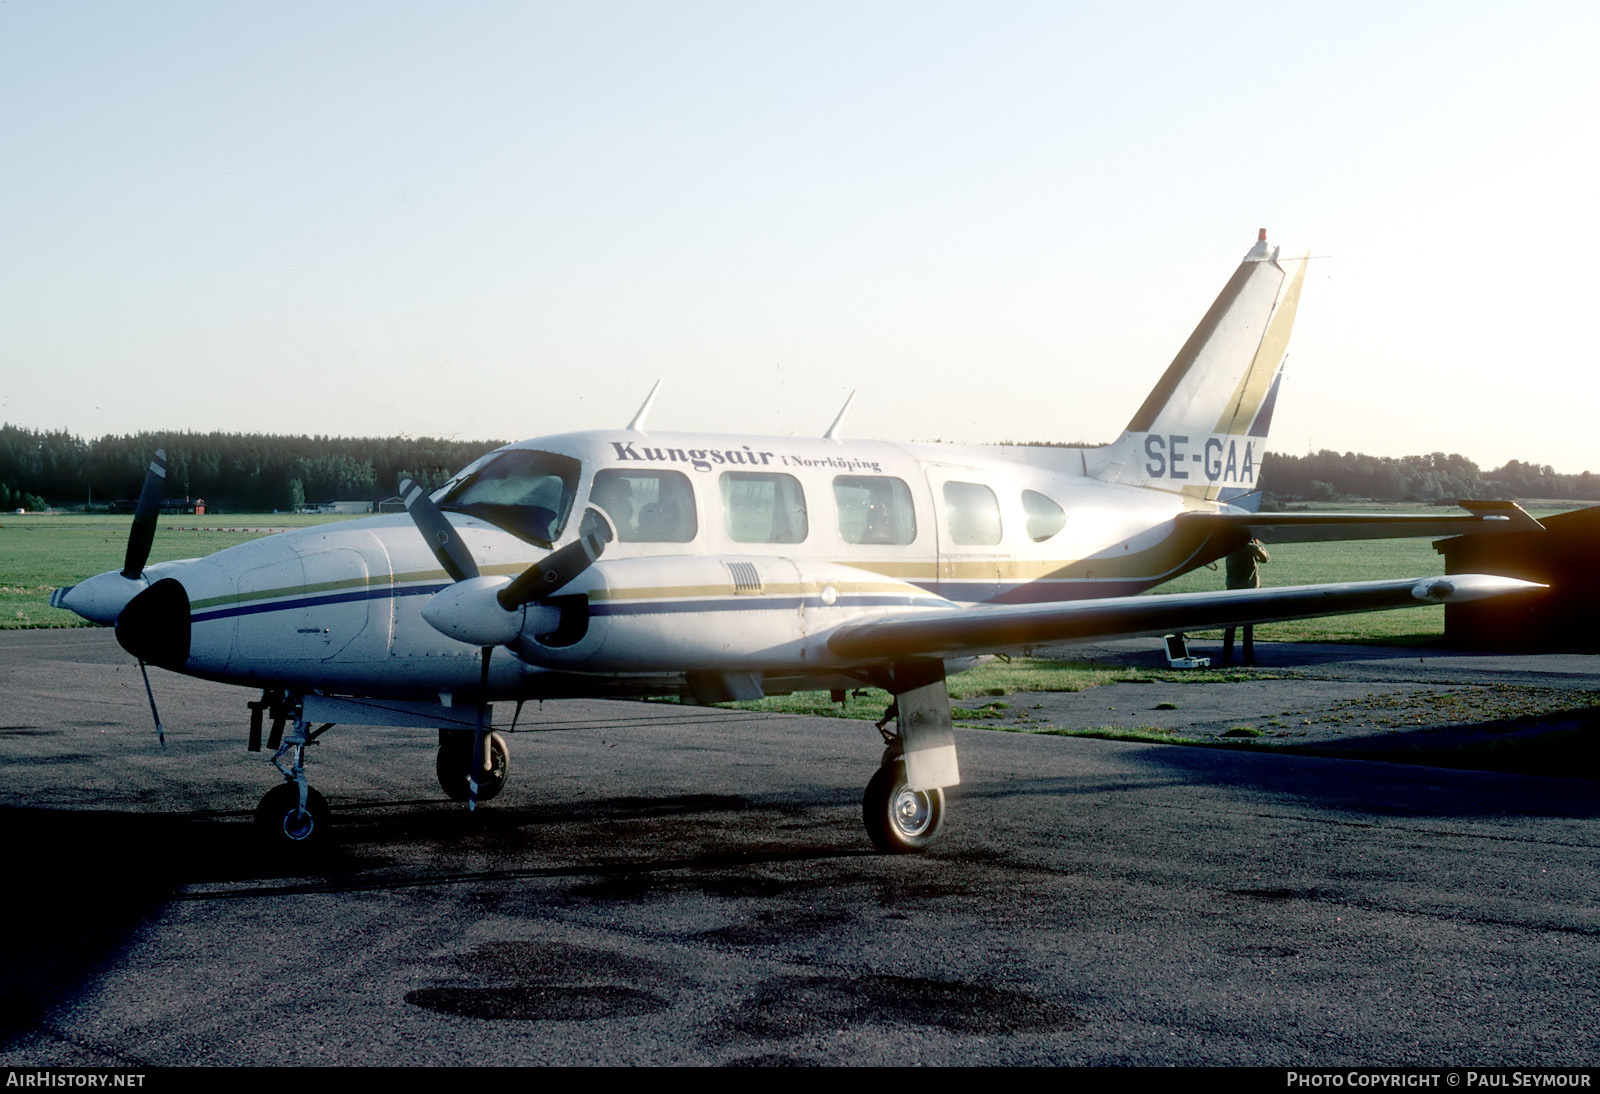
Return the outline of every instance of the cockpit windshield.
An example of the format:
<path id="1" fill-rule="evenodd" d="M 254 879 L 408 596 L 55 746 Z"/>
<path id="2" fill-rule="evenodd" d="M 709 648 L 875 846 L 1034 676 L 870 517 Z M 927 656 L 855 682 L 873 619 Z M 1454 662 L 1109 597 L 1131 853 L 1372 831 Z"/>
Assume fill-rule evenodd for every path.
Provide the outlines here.
<path id="1" fill-rule="evenodd" d="M 496 525 L 527 541 L 547 548 L 559 537 L 572 508 L 580 473 L 580 462 L 569 457 L 535 450 L 513 449 L 492 457 L 451 487 L 439 502 L 440 509 L 466 513 Z"/>

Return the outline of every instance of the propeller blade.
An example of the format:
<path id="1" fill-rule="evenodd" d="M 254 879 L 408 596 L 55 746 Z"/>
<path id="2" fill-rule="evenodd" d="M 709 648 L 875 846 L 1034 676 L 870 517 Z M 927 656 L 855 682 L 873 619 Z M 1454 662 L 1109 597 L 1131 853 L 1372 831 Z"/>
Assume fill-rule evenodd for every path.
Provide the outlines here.
<path id="1" fill-rule="evenodd" d="M 401 481 L 400 490 L 405 507 L 442 567 L 455 582 L 479 576 L 479 571 L 470 553 L 455 530 L 425 491 L 408 478 Z"/>
<path id="2" fill-rule="evenodd" d="M 125 557 L 125 564 L 121 572 L 123 577 L 131 580 L 140 578 L 150 553 L 156 529 L 167 470 L 165 450 L 157 449 L 149 466 L 137 503 Z"/>
<path id="3" fill-rule="evenodd" d="M 496 594 L 499 603 L 506 611 L 513 611 L 535 600 L 553 595 L 585 571 L 600 557 L 609 538 L 603 529 L 589 531 L 578 540 L 553 552 L 531 566 Z"/>

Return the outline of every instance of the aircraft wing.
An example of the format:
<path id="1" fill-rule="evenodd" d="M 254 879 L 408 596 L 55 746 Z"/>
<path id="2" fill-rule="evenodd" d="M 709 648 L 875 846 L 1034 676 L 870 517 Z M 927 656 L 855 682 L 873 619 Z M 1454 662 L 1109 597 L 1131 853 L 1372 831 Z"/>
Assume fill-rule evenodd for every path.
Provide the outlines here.
<path id="1" fill-rule="evenodd" d="M 1307 512 L 1285 513 L 1216 513 L 1186 512 L 1177 517 L 1180 527 L 1204 527 L 1218 534 L 1237 533 L 1272 543 L 1415 537 L 1440 537 L 1471 534 L 1543 531 L 1543 525 L 1512 501 L 1460 501 L 1460 507 L 1468 510 L 1468 515 Z"/>
<path id="2" fill-rule="evenodd" d="M 907 612 L 842 626 L 827 638 L 829 650 L 841 657 L 880 660 L 916 657 L 941 657 L 1010 650 L 1034 645 L 1175 632 L 1442 603 L 1457 603 L 1545 586 L 1513 578 L 1472 574 L 1435 577 L 1093 599 L 1031 605 L 984 605 L 933 612 Z"/>

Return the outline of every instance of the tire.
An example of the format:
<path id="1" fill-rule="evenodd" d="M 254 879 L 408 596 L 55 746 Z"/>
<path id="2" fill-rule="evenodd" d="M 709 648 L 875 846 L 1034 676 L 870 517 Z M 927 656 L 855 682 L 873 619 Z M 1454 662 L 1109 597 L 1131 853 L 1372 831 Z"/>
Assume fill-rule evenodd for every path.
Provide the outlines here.
<path id="1" fill-rule="evenodd" d="M 254 822 L 259 836 L 274 849 L 306 853 L 327 845 L 331 826 L 331 813 L 323 796 L 315 788 L 308 788 L 305 815 L 299 811 L 299 786 L 293 782 L 286 782 L 265 793 L 256 810 Z"/>
<path id="2" fill-rule="evenodd" d="M 942 826 L 944 801 L 942 790 L 913 791 L 906 785 L 904 763 L 898 762 L 880 767 L 869 782 L 863 797 L 863 817 L 867 833 L 874 846 L 885 853 L 900 854 L 919 852 L 931 844 Z"/>
<path id="3" fill-rule="evenodd" d="M 468 771 L 474 736 L 463 732 L 450 731 L 442 734 L 436 758 L 436 775 L 441 788 L 451 800 L 461 802 L 469 801 Z M 509 749 L 503 737 L 497 733 L 490 733 L 491 767 L 488 776 L 480 781 L 477 801 L 484 802 L 496 797 L 505 786 L 509 773 Z"/>

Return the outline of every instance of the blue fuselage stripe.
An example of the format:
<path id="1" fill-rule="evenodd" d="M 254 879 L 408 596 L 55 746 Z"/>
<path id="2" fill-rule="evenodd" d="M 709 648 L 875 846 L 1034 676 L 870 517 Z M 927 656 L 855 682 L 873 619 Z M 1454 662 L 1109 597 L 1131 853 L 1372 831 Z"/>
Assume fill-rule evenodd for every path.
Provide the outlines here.
<path id="1" fill-rule="evenodd" d="M 615 616 L 707 612 L 767 611 L 795 611 L 807 606 L 817 608 L 827 606 L 820 596 L 791 597 L 731 596 L 726 598 L 617 602 L 601 601 L 590 604 L 590 613 L 595 616 Z M 431 595 L 447 587 L 448 583 L 396 587 L 383 587 L 217 608 L 193 612 L 192 623 L 199 623 L 273 612 L 295 612 L 331 605 L 369 600 Z M 944 600 L 924 600 L 904 595 L 840 596 L 830 607 L 948 607 Z"/>
<path id="2" fill-rule="evenodd" d="M 328 605 L 378 599 L 388 599 L 421 595 L 432 595 L 447 587 L 448 583 L 395 587 L 385 586 L 338 593 L 262 602 L 199 611 L 192 613 L 191 620 L 195 623 L 242 616 L 282 611 L 297 611 Z"/>

